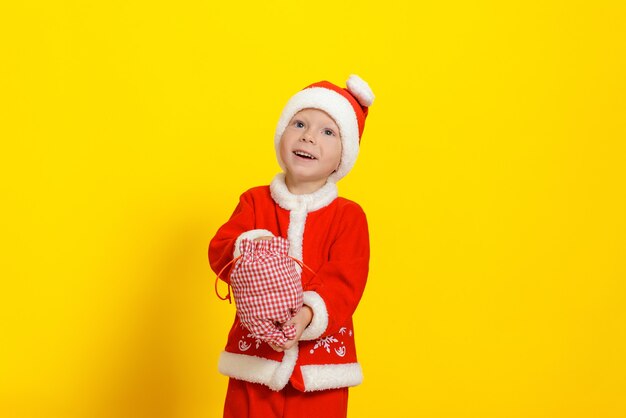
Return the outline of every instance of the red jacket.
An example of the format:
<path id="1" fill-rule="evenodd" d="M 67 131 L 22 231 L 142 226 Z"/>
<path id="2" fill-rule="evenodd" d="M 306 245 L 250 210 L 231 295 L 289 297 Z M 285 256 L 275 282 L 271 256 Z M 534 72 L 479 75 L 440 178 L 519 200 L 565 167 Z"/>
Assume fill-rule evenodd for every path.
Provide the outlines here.
<path id="1" fill-rule="evenodd" d="M 357 203 L 338 197 L 336 184 L 329 182 L 316 192 L 306 195 L 295 195 L 289 192 L 284 181 L 284 173 L 279 173 L 270 185 L 252 188 L 241 195 L 239 203 L 230 218 L 217 232 L 210 243 L 208 254 L 211 267 L 217 273 L 238 254 L 238 243 L 243 238 L 254 238 L 267 235 L 287 237 L 290 242 L 290 255 L 299 259 L 316 272 L 315 277 L 305 269 L 302 273 L 304 303 L 313 309 L 313 321 L 305 330 L 298 344 L 284 352 L 276 352 L 267 344 L 253 338 L 235 316 L 225 349 L 220 355 L 219 370 L 225 375 L 242 380 L 264 384 L 275 390 L 281 390 L 289 381 L 302 392 L 359 385 L 362 380 L 362 372 L 356 356 L 352 316 L 362 296 L 367 279 L 369 262 L 369 239 L 366 215 Z M 227 281 L 229 269 L 221 277 Z"/>

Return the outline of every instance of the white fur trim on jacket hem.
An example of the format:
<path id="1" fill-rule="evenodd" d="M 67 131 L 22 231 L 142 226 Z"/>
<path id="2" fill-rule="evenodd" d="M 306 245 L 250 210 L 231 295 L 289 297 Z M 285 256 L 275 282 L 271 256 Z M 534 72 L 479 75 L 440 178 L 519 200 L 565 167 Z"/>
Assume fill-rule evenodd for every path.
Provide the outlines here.
<path id="1" fill-rule="evenodd" d="M 361 367 L 359 363 L 350 363 L 348 364 L 307 365 L 301 366 L 301 371 L 306 392 L 354 386 L 361 384 L 363 380 L 363 376 Z"/>
<path id="2" fill-rule="evenodd" d="M 253 230 L 250 230 L 243 233 L 237 238 L 234 246 L 233 259 L 241 255 L 239 248 L 241 241 L 245 238 L 252 240 L 261 237 L 266 236 L 270 236 L 274 237 L 273 233 L 267 230 L 263 229 L 257 229 Z"/>
<path id="3" fill-rule="evenodd" d="M 239 354 L 222 351 L 219 358 L 218 369 L 220 373 L 233 378 L 250 382 L 262 384 L 267 386 L 274 391 L 278 391 L 284 388 L 288 382 L 293 372 L 298 355 L 298 346 L 296 345 L 285 351 L 282 362 L 280 362 L 255 356 Z"/>
<path id="4" fill-rule="evenodd" d="M 328 325 L 328 314 L 325 303 L 319 294 L 313 291 L 305 291 L 303 295 L 303 303 L 308 306 L 313 310 L 313 317 L 311 322 L 302 334 L 300 340 L 311 340 L 319 338 L 325 331 Z"/>
<path id="5" fill-rule="evenodd" d="M 280 364 L 279 362 L 254 356 L 237 354 L 224 351 L 220 355 L 218 366 L 219 372 L 227 376 L 256 383 L 268 385 L 274 373 Z"/>

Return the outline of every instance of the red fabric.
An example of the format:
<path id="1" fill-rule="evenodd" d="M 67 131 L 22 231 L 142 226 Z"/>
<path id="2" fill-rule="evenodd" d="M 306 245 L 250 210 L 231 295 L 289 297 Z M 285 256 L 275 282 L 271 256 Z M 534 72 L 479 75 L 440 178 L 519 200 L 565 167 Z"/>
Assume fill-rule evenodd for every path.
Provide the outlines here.
<path id="1" fill-rule="evenodd" d="M 303 365 L 339 365 L 357 362 L 354 331 L 352 316 L 362 296 L 367 280 L 370 250 L 366 215 L 358 204 L 345 198 L 337 197 L 329 205 L 308 213 L 303 238 L 302 261 L 317 273 L 304 287 L 304 291 L 314 291 L 322 298 L 328 315 L 328 325 L 322 335 L 317 339 L 299 342 L 298 358 L 291 381 L 298 389 L 305 390 L 305 384 L 298 370 Z M 232 260 L 235 242 L 242 233 L 256 229 L 265 229 L 280 237 L 287 237 L 290 223 L 290 212 L 279 206 L 272 198 L 268 186 L 259 186 L 244 192 L 229 220 L 219 228 L 209 245 L 208 254 L 211 267 L 217 273 Z M 254 340 L 235 315 L 225 348 L 227 352 L 282 362 L 283 354 L 276 352 L 269 345 Z M 229 281 L 227 272 L 221 276 L 225 281 Z"/>
<path id="2" fill-rule="evenodd" d="M 294 325 L 283 325 L 301 309 L 302 305 L 303 292 L 300 277 L 295 261 L 288 256 L 289 241 L 280 237 L 276 237 L 268 240 L 253 241 L 245 238 L 241 240 L 240 245 L 241 258 L 237 260 L 231 274 L 230 279 L 239 318 L 241 322 L 252 334 L 255 338 L 278 345 L 282 345 L 289 339 L 293 339 L 296 333 Z"/>
<path id="3" fill-rule="evenodd" d="M 227 391 L 223 418 L 316 418 L 320 417 L 329 418 L 347 418 L 348 388 L 333 389 L 316 392 L 300 392 L 288 384 L 283 390 L 277 392 L 259 384 L 246 382 L 230 378 Z"/>

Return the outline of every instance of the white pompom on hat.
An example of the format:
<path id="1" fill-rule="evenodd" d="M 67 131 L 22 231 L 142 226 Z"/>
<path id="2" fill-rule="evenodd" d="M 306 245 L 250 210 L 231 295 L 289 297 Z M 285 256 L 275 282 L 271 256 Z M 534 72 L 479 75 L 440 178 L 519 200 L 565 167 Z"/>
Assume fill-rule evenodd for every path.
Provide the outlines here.
<path id="1" fill-rule="evenodd" d="M 358 155 L 360 142 L 369 108 L 372 104 L 375 97 L 369 85 L 357 75 L 351 75 L 346 83 L 346 88 L 339 87 L 327 81 L 322 81 L 309 85 L 291 97 L 282 112 L 275 133 L 275 146 L 277 158 L 282 170 L 286 170 L 280 155 L 280 140 L 284 131 L 294 115 L 301 110 L 308 108 L 313 108 L 322 110 L 331 116 L 339 128 L 342 142 L 342 153 L 340 165 L 336 171 L 329 176 L 329 181 L 336 182 L 347 174 L 355 164 Z"/>

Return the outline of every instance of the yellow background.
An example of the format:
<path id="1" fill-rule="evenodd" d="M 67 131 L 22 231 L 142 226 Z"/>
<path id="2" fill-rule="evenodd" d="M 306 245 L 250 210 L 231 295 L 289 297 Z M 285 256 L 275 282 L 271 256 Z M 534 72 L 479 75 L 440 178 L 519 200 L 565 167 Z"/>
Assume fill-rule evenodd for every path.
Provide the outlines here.
<path id="1" fill-rule="evenodd" d="M 0 417 L 170 418 L 219 417 L 227 380 L 215 368 L 235 309 L 215 297 L 206 255 L 209 240 L 233 210 L 241 191 L 270 181 L 277 171 L 272 136 L 281 108 L 292 94 L 311 82 L 327 79 L 341 85 L 352 72 L 367 80 L 376 94 L 355 169 L 339 183 L 340 194 L 361 203 L 369 218 L 372 247 L 370 280 L 356 316 L 359 356 L 364 368 L 365 382 L 350 392 L 350 417 L 504 418 L 508 417 L 626 417 L 626 64 L 626 8 L 621 1 L 473 1 L 420 2 L 340 1 L 219 3 L 207 1 L 3 2 L 0 8 L 0 112 L 1 162 Z"/>

